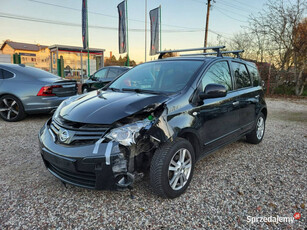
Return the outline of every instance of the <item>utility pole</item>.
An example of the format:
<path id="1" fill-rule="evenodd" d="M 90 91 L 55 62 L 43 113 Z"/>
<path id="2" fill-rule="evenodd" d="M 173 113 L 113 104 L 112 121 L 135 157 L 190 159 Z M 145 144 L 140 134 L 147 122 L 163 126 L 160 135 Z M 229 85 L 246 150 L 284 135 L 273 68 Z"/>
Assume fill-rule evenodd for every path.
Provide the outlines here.
<path id="1" fill-rule="evenodd" d="M 89 37 L 88 22 L 88 3 L 86 0 L 86 25 L 87 35 L 86 33 L 87 39 L 86 37 L 87 41 L 87 46 L 88 62 L 88 77 L 90 77 L 90 59 L 89 44 Z"/>
<path id="2" fill-rule="evenodd" d="M 207 12 L 206 21 L 205 36 L 204 43 L 204 47 L 207 47 L 207 40 L 208 32 L 209 16 L 210 11 L 211 3 L 210 5 L 211 1 L 212 0 L 207 0 Z M 207 50 L 202 51 L 205 53 L 206 51 Z"/>
<path id="3" fill-rule="evenodd" d="M 162 21 L 161 17 L 162 19 L 162 12 L 161 5 L 159 6 L 160 10 L 159 12 L 160 14 L 160 34 L 159 32 L 160 38 L 160 42 L 159 40 L 160 46 L 160 51 L 162 51 L 162 33 L 161 35 L 162 29 L 161 19 Z"/>
<path id="4" fill-rule="evenodd" d="M 129 34 L 128 30 L 129 32 L 128 27 L 128 15 L 127 11 L 128 13 L 127 6 L 127 1 L 129 0 L 125 0 L 125 5 L 126 15 L 125 13 L 126 19 L 125 18 L 126 22 L 126 34 L 127 50 L 127 66 L 130 66 L 129 53 L 129 47 L 128 32 Z"/>
<path id="5" fill-rule="evenodd" d="M 145 63 L 147 60 L 147 0 L 145 0 Z"/>

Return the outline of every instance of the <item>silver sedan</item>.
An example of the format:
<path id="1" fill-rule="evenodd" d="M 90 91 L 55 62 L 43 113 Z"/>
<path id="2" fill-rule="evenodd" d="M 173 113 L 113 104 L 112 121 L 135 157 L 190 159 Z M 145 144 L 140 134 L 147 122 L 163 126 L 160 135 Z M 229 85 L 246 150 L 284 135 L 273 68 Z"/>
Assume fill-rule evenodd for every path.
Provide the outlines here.
<path id="1" fill-rule="evenodd" d="M 27 114 L 42 113 L 49 113 L 54 111 L 58 107 L 61 102 L 69 97 L 77 94 L 77 85 L 75 80 L 65 80 L 46 71 L 23 65 L 9 64 L 0 64 L 0 116 L 3 120 L 12 122 L 22 120 Z"/>

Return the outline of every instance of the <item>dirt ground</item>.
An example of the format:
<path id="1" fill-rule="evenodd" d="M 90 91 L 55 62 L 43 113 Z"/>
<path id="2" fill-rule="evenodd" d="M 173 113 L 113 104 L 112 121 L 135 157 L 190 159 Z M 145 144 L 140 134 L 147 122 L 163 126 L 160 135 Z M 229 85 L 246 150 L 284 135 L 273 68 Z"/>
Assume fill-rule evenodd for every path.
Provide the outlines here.
<path id="1" fill-rule="evenodd" d="M 236 229 L 304 229 L 306 225 L 307 172 L 306 168 L 307 162 L 307 99 L 293 99 L 267 98 L 268 116 L 266 124 L 266 131 L 263 141 L 257 145 L 248 144 L 243 139 L 224 148 L 197 163 L 192 181 L 188 190 L 180 197 L 172 200 L 162 199 L 153 194 L 150 188 L 148 177 L 135 184 L 133 192 L 135 198 L 131 199 L 129 191 L 118 192 L 89 190 L 68 185 L 66 189 L 61 182 L 50 174 L 45 168 L 41 158 L 38 146 L 38 132 L 49 116 L 45 115 L 27 117 L 23 122 L 9 123 L 0 120 L 0 229 L 34 229 L 38 228 L 83 229 L 95 228 L 106 229 L 189 229 L 193 228 Z M 252 217 L 292 217 L 297 212 L 301 214 L 301 218 L 290 223 L 286 222 L 274 223 L 268 221 L 255 223 L 250 222 Z"/>

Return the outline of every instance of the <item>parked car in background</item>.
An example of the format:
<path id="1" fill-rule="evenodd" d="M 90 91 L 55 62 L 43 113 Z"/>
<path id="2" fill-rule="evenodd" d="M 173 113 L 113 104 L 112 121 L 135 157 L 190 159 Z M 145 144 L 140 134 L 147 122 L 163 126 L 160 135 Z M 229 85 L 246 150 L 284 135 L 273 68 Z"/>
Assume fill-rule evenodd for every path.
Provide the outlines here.
<path id="1" fill-rule="evenodd" d="M 102 68 L 89 77 L 89 79 L 85 81 L 85 82 L 82 87 L 82 92 L 85 93 L 90 92 L 88 91 L 96 90 L 101 88 L 110 82 L 123 73 L 129 70 L 132 67 L 116 66 L 110 66 Z"/>
<path id="2" fill-rule="evenodd" d="M 49 113 L 54 111 L 62 101 L 77 94 L 77 84 L 75 80 L 64 80 L 61 78 L 46 71 L 20 64 L 0 64 L 0 116 L 3 120 L 12 122 L 22 120 L 27 114 L 42 113 Z"/>
<path id="3" fill-rule="evenodd" d="M 46 123 L 39 133 L 39 138 L 42 157 L 47 168 L 52 174 L 64 182 L 92 189 L 116 189 L 129 188 L 140 172 L 149 171 L 151 188 L 160 196 L 166 198 L 174 198 L 180 196 L 187 188 L 191 181 L 195 164 L 201 158 L 243 137 L 250 143 L 257 144 L 261 142 L 264 136 L 267 111 L 261 80 L 256 65 L 251 62 L 240 59 L 238 51 L 229 51 L 221 52 L 218 47 L 213 47 L 218 56 L 213 57 L 205 57 L 206 53 L 197 56 L 169 58 L 141 64 L 120 76 L 109 85 L 96 92 L 70 98 L 62 103 L 52 117 Z M 221 55 L 230 52 L 235 53 L 238 58 L 225 57 Z M 175 50 L 168 52 L 179 52 Z"/>

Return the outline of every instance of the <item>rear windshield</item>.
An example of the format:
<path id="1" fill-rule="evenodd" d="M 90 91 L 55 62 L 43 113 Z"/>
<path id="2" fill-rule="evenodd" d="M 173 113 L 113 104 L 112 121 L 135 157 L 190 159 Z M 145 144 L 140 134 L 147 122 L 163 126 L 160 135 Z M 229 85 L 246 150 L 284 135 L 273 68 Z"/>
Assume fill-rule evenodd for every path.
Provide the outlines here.
<path id="1" fill-rule="evenodd" d="M 18 66 L 19 67 L 15 69 L 20 73 L 26 75 L 27 77 L 38 78 L 51 78 L 58 79 L 59 77 L 46 71 L 40 69 L 27 66 L 26 67 Z"/>
<path id="2" fill-rule="evenodd" d="M 177 92 L 183 89 L 187 84 L 191 78 L 204 62 L 202 61 L 162 61 L 160 62 L 153 62 L 145 63 L 141 65 L 137 66 L 125 73 L 119 78 L 112 83 L 109 88 L 121 90 L 144 90 L 167 93 L 172 93 Z"/>

